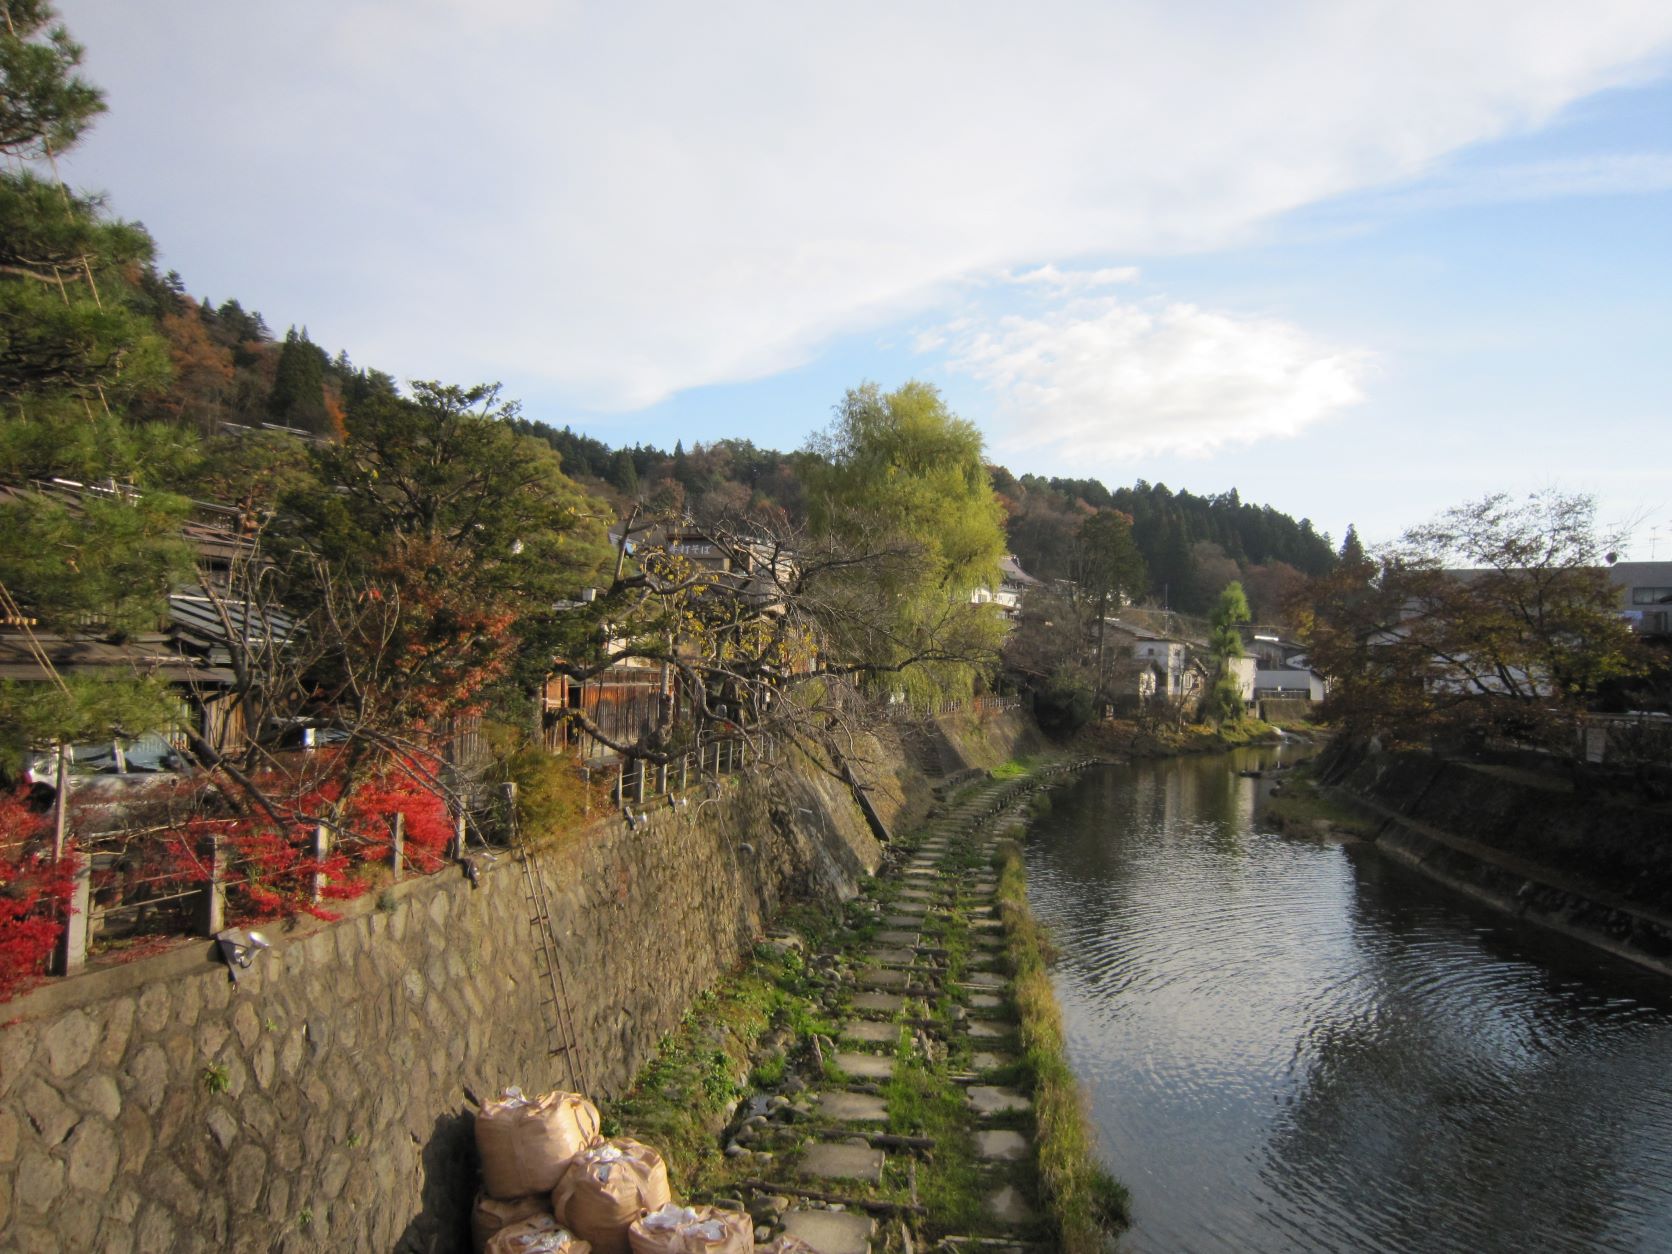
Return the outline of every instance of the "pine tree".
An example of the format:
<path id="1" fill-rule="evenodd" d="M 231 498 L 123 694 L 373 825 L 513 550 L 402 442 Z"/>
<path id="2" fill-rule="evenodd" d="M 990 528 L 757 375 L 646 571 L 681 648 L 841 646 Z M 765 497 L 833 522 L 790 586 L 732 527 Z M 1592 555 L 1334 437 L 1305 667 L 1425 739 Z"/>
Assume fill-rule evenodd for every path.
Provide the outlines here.
<path id="1" fill-rule="evenodd" d="M 1338 554 L 1341 565 L 1349 567 L 1356 567 L 1366 562 L 1366 554 L 1354 524 L 1349 524 Z"/>
<path id="2" fill-rule="evenodd" d="M 48 0 L 6 0 L 4 29 L 0 29 L 0 152 L 27 160 L 60 154 L 72 146 L 94 118 L 106 109 L 102 92 L 76 74 L 84 49 L 69 37 Z"/>
<path id="3" fill-rule="evenodd" d="M 317 432 L 326 430 L 326 411 L 324 395 L 324 379 L 327 360 L 325 353 L 308 339 L 305 326 L 300 331 L 293 325 L 287 333 L 280 350 L 273 388 L 268 401 L 268 411 L 276 422 Z"/>
<path id="4" fill-rule="evenodd" d="M 185 502 L 159 490 L 159 481 L 176 469 L 191 441 L 180 432 L 125 422 L 123 402 L 165 383 L 169 368 L 164 346 L 142 311 L 146 301 L 128 277 L 148 267 L 154 247 L 141 227 L 108 218 L 98 203 L 19 170 L 0 174 L 0 465 L 0 474 L 15 487 L 0 505 L 0 583 L 28 617 L 59 630 L 112 636 L 156 622 L 172 584 L 190 571 L 190 551 L 180 537 Z M 64 153 L 104 107 L 101 93 L 74 74 L 82 53 L 43 0 L 7 0 L 8 23 L 0 28 L 0 151 L 22 159 Z M 116 681 L 0 684 L 0 739 L 29 743 L 135 730 L 136 709 L 158 710 L 162 686 L 153 680 L 125 678 Z M 135 487 L 74 497 L 29 481 L 58 475 L 117 480 Z"/>

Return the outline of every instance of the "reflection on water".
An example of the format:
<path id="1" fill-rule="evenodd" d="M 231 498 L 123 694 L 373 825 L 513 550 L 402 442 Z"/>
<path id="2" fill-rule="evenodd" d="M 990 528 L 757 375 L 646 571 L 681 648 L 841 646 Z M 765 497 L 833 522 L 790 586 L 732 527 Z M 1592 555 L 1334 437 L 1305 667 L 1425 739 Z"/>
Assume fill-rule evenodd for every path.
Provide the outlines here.
<path id="1" fill-rule="evenodd" d="M 1255 759 L 1213 758 L 1102 768 L 1061 794 L 1029 843 L 1030 896 L 1063 950 L 1057 978 L 1074 1066 L 1089 1089 L 1107 1160 L 1134 1193 L 1137 1222 L 1124 1247 L 1136 1251 L 1672 1251 L 1672 987 L 1578 946 L 1525 932 L 1382 860 L 1372 849 L 1291 838 L 1261 829 L 1256 808 L 1262 783 L 1234 773 Z"/>

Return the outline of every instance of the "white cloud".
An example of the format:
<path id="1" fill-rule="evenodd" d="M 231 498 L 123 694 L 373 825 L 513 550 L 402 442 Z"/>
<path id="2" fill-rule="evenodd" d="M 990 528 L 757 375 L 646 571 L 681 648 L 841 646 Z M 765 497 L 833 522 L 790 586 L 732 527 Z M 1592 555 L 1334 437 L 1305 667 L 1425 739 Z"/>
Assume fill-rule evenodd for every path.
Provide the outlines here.
<path id="1" fill-rule="evenodd" d="M 1063 295 L 1136 282 L 1142 273 L 1136 266 L 1111 267 L 1092 270 L 1062 270 L 1053 264 L 1045 264 L 1026 271 L 1009 273 L 1005 276 L 1009 282 L 1039 288 L 1052 294 Z"/>
<path id="2" fill-rule="evenodd" d="M 1373 362 L 1368 351 L 1324 345 L 1294 326 L 1273 318 L 1237 316 L 1180 303 L 1138 304 L 1105 298 L 1074 302 L 1035 316 L 1013 315 L 947 330 L 945 342 L 950 368 L 981 381 L 996 393 L 1010 429 L 998 442 L 1004 450 L 1052 451 L 1058 460 L 1101 465 L 1153 454 L 1205 455 L 1221 447 L 1292 435 L 1362 399 L 1361 382 Z"/>
<path id="3" fill-rule="evenodd" d="M 60 0 L 113 109 L 70 166 L 74 177 L 109 188 L 119 211 L 145 220 L 194 289 L 239 298 L 399 374 L 505 378 L 514 390 L 558 392 L 586 405 L 633 407 L 696 385 L 764 376 L 804 361 L 831 336 L 933 308 L 963 282 L 1023 265 L 1221 247 L 1286 209 L 1412 177 L 1463 146 L 1539 125 L 1580 96 L 1658 73 L 1672 40 L 1672 6 L 1661 0 L 1417 0 L 1369 6 L 1322 0 L 1203 6 L 1160 0 L 1041 0 L 1031 5 L 714 3 L 568 4 L 515 0 L 468 6 L 437 0 L 302 0 L 279 6 L 184 0 L 163 6 Z"/>

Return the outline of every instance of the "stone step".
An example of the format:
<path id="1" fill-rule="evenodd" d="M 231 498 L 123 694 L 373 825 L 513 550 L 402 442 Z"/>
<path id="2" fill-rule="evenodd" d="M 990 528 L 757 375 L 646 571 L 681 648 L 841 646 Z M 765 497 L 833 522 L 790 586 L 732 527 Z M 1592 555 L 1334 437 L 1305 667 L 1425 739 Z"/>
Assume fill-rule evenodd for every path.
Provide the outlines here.
<path id="1" fill-rule="evenodd" d="M 874 940 L 886 945 L 897 946 L 910 946 L 916 944 L 919 934 L 916 930 L 898 929 L 890 929 L 880 931 L 874 935 Z"/>
<path id="2" fill-rule="evenodd" d="M 852 1180 L 874 1185 L 880 1183 L 885 1163 L 885 1154 L 860 1140 L 856 1143 L 817 1143 L 807 1148 L 797 1168 L 798 1173 L 803 1177 L 824 1180 Z"/>
<path id="3" fill-rule="evenodd" d="M 883 1098 L 869 1094 L 835 1090 L 829 1090 L 818 1094 L 818 1112 L 826 1119 L 837 1122 L 885 1123 L 887 1119 L 886 1103 Z"/>
<path id="4" fill-rule="evenodd" d="M 873 967 L 861 971 L 857 978 L 858 985 L 862 988 L 876 990 L 901 990 L 906 988 L 910 982 L 910 973 L 896 968 Z"/>
<path id="5" fill-rule="evenodd" d="M 1030 1140 L 1015 1130 L 1001 1129 L 976 1132 L 976 1144 L 978 1157 L 988 1161 L 1018 1161 L 1026 1158 L 1030 1150 Z"/>
<path id="6" fill-rule="evenodd" d="M 865 951 L 866 959 L 881 966 L 896 967 L 911 967 L 917 959 L 915 949 L 907 948 L 880 947 Z"/>
<path id="7" fill-rule="evenodd" d="M 835 1055 L 834 1062 L 845 1074 L 854 1079 L 871 1080 L 886 1080 L 892 1076 L 894 1068 L 894 1059 L 883 1055 L 845 1052 L 840 1052 Z"/>
<path id="8" fill-rule="evenodd" d="M 857 993 L 850 1002 L 854 1009 L 873 1013 L 892 1015 L 899 1013 L 904 1008 L 905 998 L 898 994 L 873 991 Z"/>
<path id="9" fill-rule="evenodd" d="M 869 1216 L 852 1212 L 809 1209 L 791 1209 L 784 1214 L 784 1232 L 805 1242 L 820 1254 L 869 1254 L 876 1224 Z"/>
<path id="10" fill-rule="evenodd" d="M 1032 1110 L 1031 1098 L 1017 1090 L 989 1085 L 971 1085 L 965 1090 L 966 1100 L 977 1115 L 983 1117 Z"/>
<path id="11" fill-rule="evenodd" d="M 872 1044 L 894 1045 L 898 1041 L 899 1025 L 887 1021 L 867 1019 L 853 1019 L 843 1024 L 840 1033 L 842 1037 Z"/>
<path id="12" fill-rule="evenodd" d="M 1037 1217 L 1036 1212 L 1013 1186 L 1005 1185 L 987 1199 L 987 1209 L 994 1219 L 1004 1224 L 1019 1225 L 1033 1222 Z"/>

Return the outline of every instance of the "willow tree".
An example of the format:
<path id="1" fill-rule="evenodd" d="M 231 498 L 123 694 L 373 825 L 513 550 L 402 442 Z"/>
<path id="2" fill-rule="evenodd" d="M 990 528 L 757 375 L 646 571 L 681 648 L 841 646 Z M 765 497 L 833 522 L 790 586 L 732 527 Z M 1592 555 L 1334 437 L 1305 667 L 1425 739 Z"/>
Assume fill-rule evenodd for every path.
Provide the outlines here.
<path id="1" fill-rule="evenodd" d="M 992 665 L 1004 630 L 991 606 L 971 604 L 971 596 L 979 587 L 996 588 L 1005 544 L 1002 509 L 989 480 L 979 430 L 950 411 L 934 386 L 913 380 L 887 394 L 871 382 L 846 393 L 831 427 L 810 442 L 801 462 L 812 540 L 869 558 L 852 565 L 849 579 L 831 578 L 831 647 L 865 667 L 876 689 L 904 694 L 917 703 L 970 693 L 976 674 Z"/>

